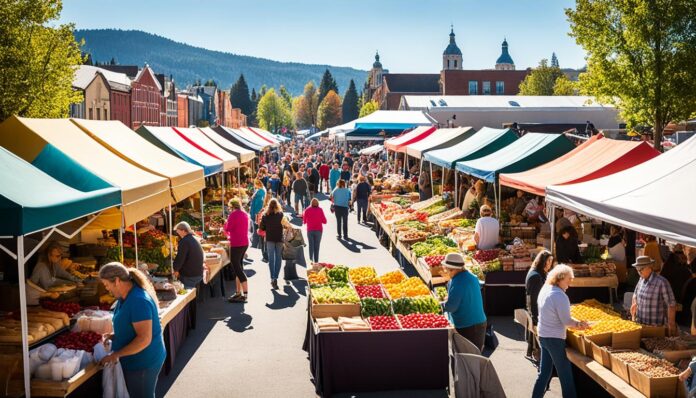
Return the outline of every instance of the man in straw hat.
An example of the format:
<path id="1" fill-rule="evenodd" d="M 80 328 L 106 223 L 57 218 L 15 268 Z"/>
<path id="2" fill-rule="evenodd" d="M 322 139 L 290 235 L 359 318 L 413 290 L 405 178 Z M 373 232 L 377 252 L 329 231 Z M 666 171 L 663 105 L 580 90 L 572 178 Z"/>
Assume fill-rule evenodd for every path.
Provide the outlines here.
<path id="1" fill-rule="evenodd" d="M 464 258 L 461 253 L 449 253 L 441 264 L 448 271 L 450 278 L 447 288 L 448 294 L 444 307 L 450 321 L 455 327 L 458 333 L 466 338 L 482 351 L 484 345 L 487 319 L 484 311 L 480 285 L 478 278 L 466 269 Z"/>
<path id="2" fill-rule="evenodd" d="M 475 228 L 474 239 L 477 245 L 477 248 L 481 250 L 489 250 L 494 248 L 499 242 L 499 235 L 500 225 L 498 220 L 492 217 L 492 210 L 490 206 L 485 204 L 480 207 L 480 212 L 481 218 L 478 219 Z"/>
<path id="3" fill-rule="evenodd" d="M 655 262 L 649 256 L 639 256 L 633 265 L 640 276 L 640 280 L 637 285 L 632 300 L 631 313 L 633 320 L 641 324 L 657 326 L 667 326 L 670 335 L 676 335 L 678 330 L 676 324 L 676 302 L 670 285 L 667 279 L 653 272 L 651 265 Z"/>

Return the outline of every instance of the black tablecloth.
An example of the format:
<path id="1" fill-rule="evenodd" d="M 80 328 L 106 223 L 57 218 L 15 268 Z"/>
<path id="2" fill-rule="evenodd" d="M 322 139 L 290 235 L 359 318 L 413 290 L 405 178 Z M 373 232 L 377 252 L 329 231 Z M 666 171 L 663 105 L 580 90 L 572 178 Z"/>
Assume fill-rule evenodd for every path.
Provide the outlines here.
<path id="1" fill-rule="evenodd" d="M 308 327 L 303 348 L 309 353 L 310 369 L 313 376 L 317 394 L 328 398 L 334 393 L 397 390 L 428 390 L 447 389 L 449 383 L 448 331 L 443 329 L 431 330 L 390 331 L 370 332 L 317 332 L 308 318 Z"/>
<path id="2" fill-rule="evenodd" d="M 196 321 L 196 300 L 194 299 L 187 304 L 166 326 L 163 331 L 164 341 L 167 355 L 161 372 L 165 375 L 169 374 L 175 363 L 177 351 L 181 346 L 188 335 L 189 330 L 195 329 Z"/>

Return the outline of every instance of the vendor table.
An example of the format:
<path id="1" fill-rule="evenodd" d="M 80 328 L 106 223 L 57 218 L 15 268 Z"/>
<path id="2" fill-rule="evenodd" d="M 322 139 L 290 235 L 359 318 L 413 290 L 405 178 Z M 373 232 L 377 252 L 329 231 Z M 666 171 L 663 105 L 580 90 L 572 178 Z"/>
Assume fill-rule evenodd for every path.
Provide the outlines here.
<path id="1" fill-rule="evenodd" d="M 216 253 L 221 257 L 217 259 L 206 259 L 205 263 L 208 267 L 209 271 L 207 278 L 204 282 L 210 287 L 210 296 L 214 298 L 215 294 L 214 288 L 215 282 L 215 277 L 220 275 L 219 281 L 221 294 L 224 298 L 225 294 L 225 288 L 224 277 L 221 272 L 226 266 L 230 264 L 229 257 L 226 249 L 222 248 L 211 249 L 211 252 Z"/>
<path id="2" fill-rule="evenodd" d="M 430 390 L 445 389 L 449 387 L 449 372 L 448 329 L 434 329 L 363 332 L 319 332 L 309 315 L 304 348 L 309 353 L 310 369 L 313 376 L 317 394 L 327 398 L 336 393 L 399 390 Z"/>
<path id="3" fill-rule="evenodd" d="M 449 277 L 437 276 L 433 276 L 431 271 L 431 267 L 426 263 L 424 258 L 420 256 L 417 260 L 414 267 L 420 276 L 424 281 L 431 289 L 435 286 L 442 285 L 446 284 L 449 280 Z"/>
<path id="4" fill-rule="evenodd" d="M 587 375 L 601 387 L 614 397 L 625 398 L 645 398 L 645 396 L 611 371 L 592 359 L 583 355 L 572 348 L 566 348 L 566 354 L 572 364 L 578 369 Z"/>
<path id="5" fill-rule="evenodd" d="M 161 303 L 160 318 L 167 355 L 162 371 L 167 375 L 174 364 L 177 351 L 186 337 L 190 329 L 195 328 L 196 316 L 196 289 L 190 289 L 186 294 L 180 295 L 173 301 Z M 91 380 L 96 376 L 101 375 L 101 367 L 94 362 L 68 380 L 58 382 L 35 379 L 31 379 L 31 395 L 38 397 L 65 397 L 69 395 L 80 396 L 101 396 L 101 379 L 98 383 Z"/>

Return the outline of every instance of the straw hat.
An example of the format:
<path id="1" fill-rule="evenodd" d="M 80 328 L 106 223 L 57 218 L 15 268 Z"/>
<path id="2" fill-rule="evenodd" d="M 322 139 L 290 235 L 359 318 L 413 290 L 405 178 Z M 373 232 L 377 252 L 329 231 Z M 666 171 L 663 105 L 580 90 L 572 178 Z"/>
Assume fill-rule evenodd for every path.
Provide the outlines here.
<path id="1" fill-rule="evenodd" d="M 453 269 L 460 270 L 464 269 L 465 262 L 462 254 L 458 253 L 450 253 L 446 255 L 444 261 L 440 264 L 447 268 Z"/>
<path id="2" fill-rule="evenodd" d="M 633 267 L 638 268 L 646 267 L 651 265 L 656 262 L 650 257 L 648 256 L 641 256 L 637 257 L 636 262 L 632 264 Z"/>
<path id="3" fill-rule="evenodd" d="M 486 204 L 485 204 L 480 207 L 480 212 L 483 216 L 483 213 L 487 213 L 485 212 L 492 214 L 492 210 L 490 206 Z"/>

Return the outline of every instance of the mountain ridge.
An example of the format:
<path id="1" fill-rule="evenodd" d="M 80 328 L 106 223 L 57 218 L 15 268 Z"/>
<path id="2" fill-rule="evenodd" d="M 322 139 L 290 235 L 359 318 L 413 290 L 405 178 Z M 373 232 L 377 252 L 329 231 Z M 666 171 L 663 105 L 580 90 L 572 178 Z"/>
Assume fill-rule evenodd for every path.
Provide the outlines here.
<path id="1" fill-rule="evenodd" d="M 347 67 L 272 60 L 264 58 L 207 49 L 176 41 L 159 35 L 138 30 L 100 29 L 83 29 L 73 31 L 77 41 L 84 39 L 83 51 L 90 54 L 95 62 L 108 62 L 114 57 L 118 64 L 129 64 L 141 66 L 148 63 L 156 73 L 162 73 L 173 76 L 177 86 L 181 88 L 199 79 L 204 82 L 210 79 L 215 80 L 221 89 L 228 89 L 237 79 L 243 73 L 251 91 L 252 87 L 258 91 L 263 84 L 277 89 L 282 84 L 294 95 L 299 95 L 308 81 L 312 80 L 318 85 L 324 72 L 328 68 L 338 83 L 340 94 L 344 94 L 351 78 L 359 88 L 366 79 L 367 71 Z"/>

